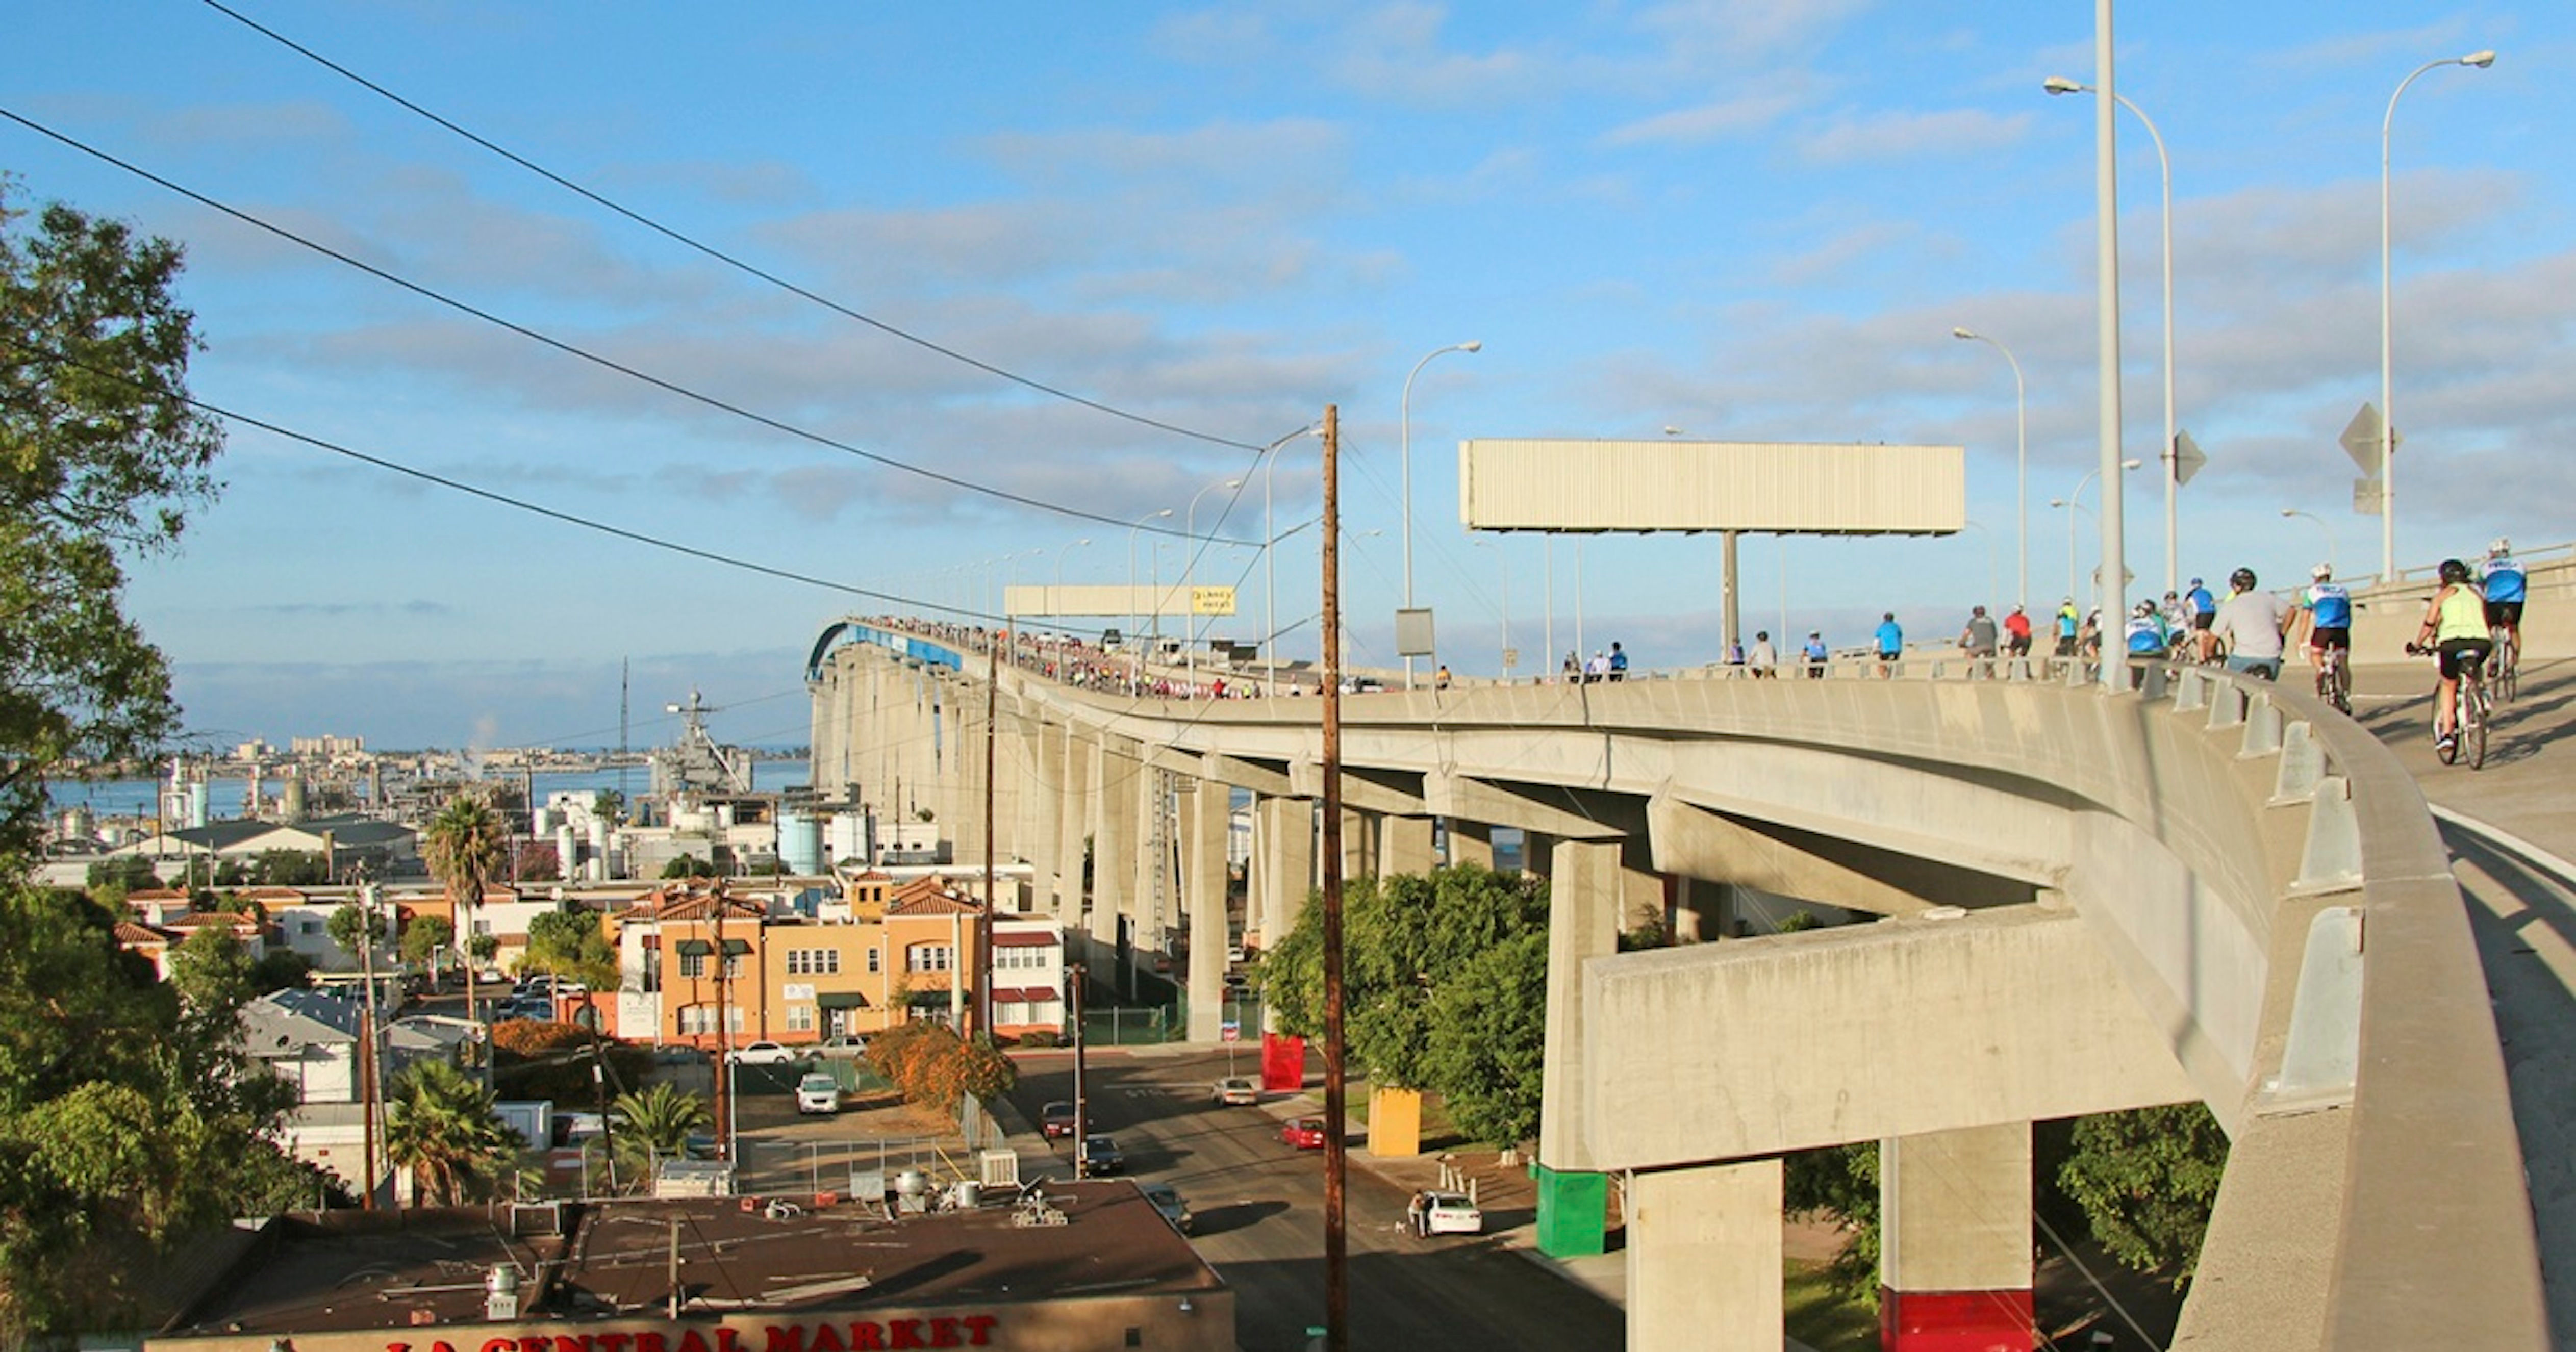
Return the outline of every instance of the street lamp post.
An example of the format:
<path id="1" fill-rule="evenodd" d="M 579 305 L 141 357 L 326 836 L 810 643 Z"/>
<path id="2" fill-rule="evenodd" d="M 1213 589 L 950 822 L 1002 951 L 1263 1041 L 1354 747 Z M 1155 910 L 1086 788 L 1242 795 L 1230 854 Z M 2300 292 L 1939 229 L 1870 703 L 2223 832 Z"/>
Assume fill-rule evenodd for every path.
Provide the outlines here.
<path id="1" fill-rule="evenodd" d="M 1963 521 L 1964 527 L 1977 532 L 1984 542 L 1988 569 L 1987 604 L 1992 605 L 1997 604 L 1992 594 L 1998 587 L 1994 542 L 1992 534 L 1984 524 L 1971 519 Z M 2026 606 L 2026 602 L 2016 603 Z M 1783 624 L 1785 633 L 1785 618 Z"/>
<path id="2" fill-rule="evenodd" d="M 1173 510 L 1166 508 L 1145 515 L 1131 525 L 1129 559 L 1129 600 L 1133 604 L 1136 576 L 1136 545 L 1138 533 L 1144 524 L 1171 516 Z M 1130 613 L 1131 627 L 1127 640 L 1136 654 L 1132 664 L 1134 671 L 1134 685 L 1142 687 L 1143 645 L 1139 631 L 1142 627 L 1140 616 Z"/>
<path id="3" fill-rule="evenodd" d="M 1474 546 L 1495 550 L 1501 590 L 1501 677 L 1506 686 L 1510 683 L 1512 673 L 1510 624 L 1510 577 L 1507 557 L 1498 542 L 1478 539 L 1470 541 Z"/>
<path id="4" fill-rule="evenodd" d="M 2017 575 L 2017 603 L 2027 606 L 2028 563 L 2026 396 L 2023 371 L 2011 350 L 2001 341 L 1962 327 L 1953 327 L 1953 336 L 1958 339 L 1983 342 L 1991 346 L 2005 357 L 2015 376 L 2016 400 L 2017 483 L 2016 487 Z"/>
<path id="5" fill-rule="evenodd" d="M 1451 352 L 1475 353 L 1481 351 L 1481 340 L 1471 340 L 1437 349 L 1425 355 L 1415 365 L 1405 381 L 1400 402 L 1400 439 L 1403 561 L 1404 607 L 1410 611 L 1414 606 L 1410 457 L 1409 446 L 1409 397 L 1414 379 L 1429 362 L 1438 356 Z M 1405 684 L 1408 691 L 1412 688 L 1414 673 L 1413 656 L 1404 655 Z"/>
<path id="6" fill-rule="evenodd" d="M 2396 435 L 2393 405 L 2393 363 L 2390 200 L 2391 131 L 2398 100 L 2415 79 L 2436 68 L 2451 65 L 2476 68 L 2491 67 L 2498 54 L 2490 48 L 2462 56 L 2426 62 L 2403 79 L 2392 94 L 2383 119 L 2380 205 L 2382 282 L 2381 293 L 2381 505 L 2383 557 L 2382 583 L 2394 583 L 2398 573 L 2394 550 L 2394 487 L 2393 464 Z"/>
<path id="7" fill-rule="evenodd" d="M 2069 511 L 2068 591 L 2070 595 L 2078 594 L 2078 586 L 2075 539 L 2075 514 Z M 2068 498 L 2061 500 L 2052 499 L 2050 506 L 2066 505 L 2078 511 L 2083 510 L 2080 501 L 2082 492 L 2101 476 L 2098 468 L 2085 474 Z M 2122 471 L 2133 471 L 2142 466 L 2143 460 L 2133 458 L 2119 461 Z"/>
<path id="8" fill-rule="evenodd" d="M 2327 547 L 2326 563 L 2330 571 L 2339 572 L 2335 537 L 2330 525 L 2322 518 L 2310 512 L 2291 508 L 2284 508 L 2279 512 L 2283 518 L 2303 518 L 2312 522 L 2318 527 L 2325 540 Z"/>
<path id="9" fill-rule="evenodd" d="M 1057 552 L 1054 583 L 1048 599 L 1049 617 L 1057 622 L 1052 627 L 1056 630 L 1059 667 L 1057 674 L 1059 680 L 1064 679 L 1063 664 L 1067 639 L 1061 613 L 1061 591 L 1063 584 L 1063 569 L 1066 558 L 1073 549 L 1089 547 L 1092 542 L 1089 537 L 1076 540 Z"/>
<path id="10" fill-rule="evenodd" d="M 2167 591 L 2178 590 L 2178 465 L 2175 407 L 2172 202 L 2170 161 L 2157 125 L 2129 97 L 2114 92 L 2114 102 L 2135 115 L 2148 132 L 2158 155 L 2160 169 L 2163 336 L 2163 426 L 2165 585 Z M 2050 95 L 2099 92 L 2092 86 L 2054 75 L 2043 82 L 2043 87 Z"/>
<path id="11" fill-rule="evenodd" d="M 1188 698 L 1196 698 L 1195 683 L 1195 563 L 1204 546 L 1195 533 L 1194 517 L 1197 504 L 1207 493 L 1218 489 L 1237 490 L 1243 486 L 1243 479 L 1231 479 L 1202 488 L 1191 500 L 1185 519 L 1185 533 L 1189 541 L 1189 550 L 1185 565 L 1185 590 L 1190 596 L 1189 608 L 1185 613 L 1185 666 L 1186 678 L 1192 686 Z"/>

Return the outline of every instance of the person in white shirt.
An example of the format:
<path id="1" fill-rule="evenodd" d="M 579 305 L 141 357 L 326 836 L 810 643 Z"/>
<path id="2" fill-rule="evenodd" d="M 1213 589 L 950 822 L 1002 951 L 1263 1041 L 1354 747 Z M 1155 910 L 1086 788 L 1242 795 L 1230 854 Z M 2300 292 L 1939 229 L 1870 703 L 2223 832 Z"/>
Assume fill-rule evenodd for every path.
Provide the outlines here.
<path id="1" fill-rule="evenodd" d="M 1757 631 L 1756 638 L 1749 655 L 1749 663 L 1752 677 L 1759 679 L 1776 678 L 1777 653 L 1766 631 Z"/>

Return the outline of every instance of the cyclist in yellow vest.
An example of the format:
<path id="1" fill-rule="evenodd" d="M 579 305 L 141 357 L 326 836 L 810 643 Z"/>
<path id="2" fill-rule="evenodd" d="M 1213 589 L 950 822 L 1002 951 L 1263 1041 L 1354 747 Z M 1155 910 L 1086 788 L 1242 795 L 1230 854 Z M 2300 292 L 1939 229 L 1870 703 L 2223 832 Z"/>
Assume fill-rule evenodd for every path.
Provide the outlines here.
<path id="1" fill-rule="evenodd" d="M 2484 595 L 2471 579 L 2469 568 L 2459 559 L 2446 559 L 2440 565 L 2441 584 L 2426 609 L 2415 647 L 2433 649 L 2438 656 L 2437 737 L 2447 747 L 2456 734 L 2456 708 L 2460 672 L 2485 663 L 2492 648 L 2486 616 Z"/>

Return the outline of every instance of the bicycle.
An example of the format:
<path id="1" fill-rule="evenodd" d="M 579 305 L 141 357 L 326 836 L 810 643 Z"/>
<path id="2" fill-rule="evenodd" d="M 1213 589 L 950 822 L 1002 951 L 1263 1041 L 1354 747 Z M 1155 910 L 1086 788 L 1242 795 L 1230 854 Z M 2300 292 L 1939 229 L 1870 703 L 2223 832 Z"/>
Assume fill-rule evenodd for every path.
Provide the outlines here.
<path id="1" fill-rule="evenodd" d="M 2499 625 L 2490 629 L 2492 652 L 2488 664 L 2488 683 L 2496 701 L 2510 703 L 2518 692 L 2518 642 L 2514 628 Z"/>
<path id="2" fill-rule="evenodd" d="M 2437 701 L 2434 728 L 2437 757 L 2444 765 L 2455 764 L 2465 756 L 2471 770 L 2481 769 L 2486 758 L 2493 705 L 2482 671 L 2486 664 L 2482 661 L 2463 665 L 2460 670 L 2455 705 L 2455 727 L 2453 736 L 2447 744 L 2442 740 Z M 2408 644 L 2406 650 L 2411 656 L 2436 654 L 2439 649 Z"/>
<path id="3" fill-rule="evenodd" d="M 2317 658 L 2316 693 L 2333 707 L 2348 716 L 2353 712 L 2350 699 L 2351 679 L 2346 650 L 2339 646 L 2330 645 L 2315 651 Z"/>

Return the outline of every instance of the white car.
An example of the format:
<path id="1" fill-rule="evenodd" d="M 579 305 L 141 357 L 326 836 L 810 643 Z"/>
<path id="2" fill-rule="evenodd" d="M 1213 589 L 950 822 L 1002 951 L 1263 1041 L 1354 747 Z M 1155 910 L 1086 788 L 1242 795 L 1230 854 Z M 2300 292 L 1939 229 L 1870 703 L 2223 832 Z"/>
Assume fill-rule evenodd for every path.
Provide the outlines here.
<path id="1" fill-rule="evenodd" d="M 1229 1077 L 1215 1082 L 1212 1095 L 1214 1102 L 1220 1105 L 1254 1105 L 1260 1102 L 1260 1089 L 1258 1081 L 1247 1077 Z"/>
<path id="2" fill-rule="evenodd" d="M 731 1051 L 728 1056 L 729 1063 L 737 1065 L 783 1065 L 793 1063 L 797 1058 L 796 1053 L 785 1045 L 774 1041 L 762 1040 L 752 1042 Z"/>
<path id="3" fill-rule="evenodd" d="M 1416 1208 L 1408 1208 L 1417 1235 L 1424 1236 L 1439 1234 L 1482 1234 L 1484 1220 L 1480 1208 L 1462 1193 L 1429 1191 L 1419 1195 Z"/>
<path id="4" fill-rule="evenodd" d="M 838 1113 L 840 1103 L 840 1087 L 836 1078 L 828 1073 L 815 1072 L 804 1075 L 798 1083 L 795 1094 L 797 1111 L 802 1115 Z"/>

